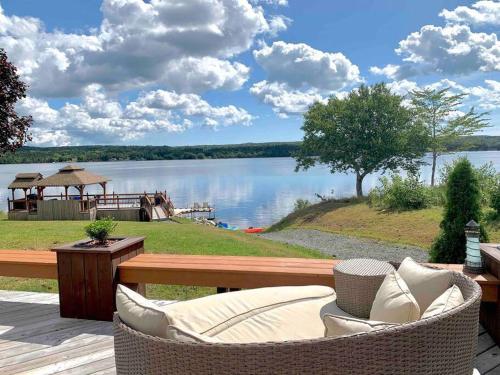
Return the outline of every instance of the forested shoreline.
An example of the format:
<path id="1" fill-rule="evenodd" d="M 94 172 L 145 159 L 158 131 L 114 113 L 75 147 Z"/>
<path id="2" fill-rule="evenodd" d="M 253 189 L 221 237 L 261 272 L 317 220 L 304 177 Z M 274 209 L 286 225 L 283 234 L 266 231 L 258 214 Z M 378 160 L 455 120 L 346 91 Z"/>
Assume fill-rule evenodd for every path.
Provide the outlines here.
<path id="1" fill-rule="evenodd" d="M 0 164 L 33 163 L 73 162 L 110 161 L 146 160 L 168 160 L 246 158 L 287 157 L 293 156 L 298 150 L 301 142 L 273 142 L 271 143 L 254 143 L 219 145 L 177 146 L 88 146 L 42 147 L 23 147 L 14 153 L 7 153 L 0 157 Z M 500 150 L 500 136 L 472 136 L 463 137 L 447 146 L 449 151 L 475 151 Z"/>

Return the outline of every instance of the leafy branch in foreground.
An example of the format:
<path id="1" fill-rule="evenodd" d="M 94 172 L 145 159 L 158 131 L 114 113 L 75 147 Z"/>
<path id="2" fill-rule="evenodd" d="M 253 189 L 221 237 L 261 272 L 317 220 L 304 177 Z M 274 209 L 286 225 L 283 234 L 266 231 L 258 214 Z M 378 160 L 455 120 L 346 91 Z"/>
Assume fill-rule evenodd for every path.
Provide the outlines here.
<path id="1" fill-rule="evenodd" d="M 8 61 L 7 56 L 4 50 L 0 47 L 0 155 L 8 151 L 14 151 L 20 147 L 27 141 L 31 140 L 31 136 L 28 132 L 29 128 L 32 124 L 32 120 L 31 116 L 19 116 L 14 108 L 17 101 L 26 97 L 26 91 L 27 87 L 25 83 L 21 81 L 16 68 L 13 64 Z"/>

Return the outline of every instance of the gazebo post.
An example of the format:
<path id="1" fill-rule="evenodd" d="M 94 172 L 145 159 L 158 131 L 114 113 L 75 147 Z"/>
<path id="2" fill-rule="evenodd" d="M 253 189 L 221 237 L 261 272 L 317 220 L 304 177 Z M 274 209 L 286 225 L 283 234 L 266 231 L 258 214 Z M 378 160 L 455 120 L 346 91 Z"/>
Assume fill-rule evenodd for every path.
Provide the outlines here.
<path id="1" fill-rule="evenodd" d="M 108 183 L 104 182 L 99 184 L 101 185 L 102 189 L 103 187 L 104 204 L 105 206 L 106 204 L 106 184 Z"/>

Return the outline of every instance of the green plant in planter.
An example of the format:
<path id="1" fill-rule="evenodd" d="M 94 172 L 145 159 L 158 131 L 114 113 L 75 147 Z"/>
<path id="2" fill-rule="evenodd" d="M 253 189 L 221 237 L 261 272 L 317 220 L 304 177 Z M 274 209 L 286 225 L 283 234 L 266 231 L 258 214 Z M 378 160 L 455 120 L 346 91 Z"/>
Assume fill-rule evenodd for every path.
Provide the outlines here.
<path id="1" fill-rule="evenodd" d="M 112 218 L 106 218 L 104 219 L 100 219 L 93 222 L 86 226 L 85 229 L 86 234 L 92 239 L 96 241 L 101 244 L 105 244 L 107 241 L 110 235 L 115 229 L 117 225 Z"/>

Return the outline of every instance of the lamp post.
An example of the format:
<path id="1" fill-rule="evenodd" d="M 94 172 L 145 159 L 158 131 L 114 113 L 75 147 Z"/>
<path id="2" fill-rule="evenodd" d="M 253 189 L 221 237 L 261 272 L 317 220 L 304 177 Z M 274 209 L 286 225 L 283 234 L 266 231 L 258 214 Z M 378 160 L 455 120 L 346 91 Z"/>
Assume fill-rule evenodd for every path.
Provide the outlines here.
<path id="1" fill-rule="evenodd" d="M 470 220 L 465 226 L 466 244 L 466 258 L 464 266 L 464 271 L 471 273 L 478 274 L 484 273 L 484 266 L 483 261 L 481 256 L 479 239 L 480 235 L 480 225 L 476 222 L 474 220 Z"/>

